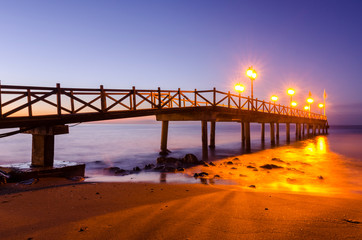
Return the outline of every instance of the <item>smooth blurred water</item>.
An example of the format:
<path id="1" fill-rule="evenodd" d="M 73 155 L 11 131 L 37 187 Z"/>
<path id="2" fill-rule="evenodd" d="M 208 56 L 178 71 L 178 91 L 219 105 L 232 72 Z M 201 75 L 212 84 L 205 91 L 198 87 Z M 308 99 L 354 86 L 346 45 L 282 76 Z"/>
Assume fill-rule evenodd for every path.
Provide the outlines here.
<path id="1" fill-rule="evenodd" d="M 62 161 L 71 161 L 87 163 L 87 170 L 115 166 L 125 169 L 131 169 L 136 166 L 142 167 L 147 164 L 154 163 L 159 155 L 161 128 L 161 123 L 151 124 L 81 124 L 70 128 L 70 133 L 56 136 L 55 142 L 55 159 Z M 201 159 L 201 124 L 197 122 L 193 123 L 179 123 L 169 122 L 168 147 L 172 152 L 170 157 L 182 157 L 188 153 L 192 153 Z M 330 127 L 327 138 L 330 151 L 341 154 L 356 161 L 362 161 L 362 127 L 340 127 Z M 220 159 L 245 153 L 241 146 L 241 129 L 239 123 L 216 123 L 216 150 L 209 150 L 210 160 Z M 31 158 L 31 135 L 25 134 L 20 134 L 0 139 L 0 164 L 9 164 L 19 162 L 29 162 Z M 265 145 L 261 143 L 260 130 L 260 124 L 251 124 L 252 152 L 270 148 L 269 127 L 266 123 Z M 286 145 L 284 125 L 280 124 L 280 139 L 278 146 Z M 291 128 L 291 145 L 295 141 L 294 126 Z M 5 132 L 10 130 L 1 130 Z"/>

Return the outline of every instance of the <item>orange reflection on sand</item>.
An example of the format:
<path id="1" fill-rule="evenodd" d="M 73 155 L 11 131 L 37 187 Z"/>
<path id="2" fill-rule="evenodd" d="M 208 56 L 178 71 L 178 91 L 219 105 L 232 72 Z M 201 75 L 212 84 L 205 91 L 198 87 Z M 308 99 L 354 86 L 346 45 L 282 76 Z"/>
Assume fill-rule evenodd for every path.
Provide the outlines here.
<path id="1" fill-rule="evenodd" d="M 221 178 L 235 181 L 240 187 L 257 191 L 269 191 L 305 193 L 321 195 L 347 194 L 353 191 L 361 191 L 360 186 L 353 185 L 349 183 L 349 178 L 353 177 L 348 171 L 345 164 L 347 160 L 342 156 L 329 151 L 327 137 L 325 136 L 319 136 L 314 138 L 295 143 L 291 145 L 265 150 L 251 154 L 228 158 L 214 162 L 215 166 L 203 167 L 194 167 L 185 171 L 190 175 L 199 172 L 206 172 L 210 174 L 205 178 L 213 179 L 216 174 Z"/>

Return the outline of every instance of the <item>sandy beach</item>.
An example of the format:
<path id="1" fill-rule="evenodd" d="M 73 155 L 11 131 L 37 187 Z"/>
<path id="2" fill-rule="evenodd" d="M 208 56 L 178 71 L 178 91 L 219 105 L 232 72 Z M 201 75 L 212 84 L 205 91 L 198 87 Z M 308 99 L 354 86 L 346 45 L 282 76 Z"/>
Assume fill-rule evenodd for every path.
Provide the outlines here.
<path id="1" fill-rule="evenodd" d="M 168 184 L 133 183 L 76 183 L 63 179 L 41 179 L 37 184 L 29 185 L 9 184 L 0 191 L 1 239 L 192 239 L 360 239 L 362 232 L 362 197 L 357 196 L 342 198 L 280 193 L 257 192 L 252 189 L 242 190 L 232 185 Z"/>

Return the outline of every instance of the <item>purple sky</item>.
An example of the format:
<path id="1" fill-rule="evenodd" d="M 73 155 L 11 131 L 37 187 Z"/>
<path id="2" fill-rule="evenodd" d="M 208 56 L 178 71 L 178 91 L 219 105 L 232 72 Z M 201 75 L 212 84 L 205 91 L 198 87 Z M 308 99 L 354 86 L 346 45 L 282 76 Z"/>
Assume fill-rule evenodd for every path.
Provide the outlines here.
<path id="1" fill-rule="evenodd" d="M 191 90 L 216 88 L 225 91 L 232 90 L 233 84 L 239 81 L 247 86 L 244 96 L 250 93 L 249 81 L 244 73 L 249 65 L 253 65 L 259 74 L 254 84 L 254 96 L 269 101 L 271 94 L 278 94 L 281 104 L 287 104 L 286 88 L 293 87 L 297 90 L 295 98 L 302 107 L 310 90 L 317 103 L 322 101 L 323 88 L 327 91 L 327 114 L 330 124 L 362 124 L 362 17 L 362 1 L 306 1 L 257 1 L 199 1 L 195 0 L 169 1 L 12 1 L 0 0 L 0 79 L 3 84 L 54 86 L 58 82 L 65 87 L 98 87 L 101 83 L 107 88 L 154 88 Z"/>

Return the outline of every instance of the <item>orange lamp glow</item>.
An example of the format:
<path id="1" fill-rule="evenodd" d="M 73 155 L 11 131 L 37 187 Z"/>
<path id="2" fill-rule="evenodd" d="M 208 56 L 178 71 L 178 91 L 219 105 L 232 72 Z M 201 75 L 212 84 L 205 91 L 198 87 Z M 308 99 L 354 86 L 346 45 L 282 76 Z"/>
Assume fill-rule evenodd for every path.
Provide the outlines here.
<path id="1" fill-rule="evenodd" d="M 245 87 L 241 84 L 239 83 L 234 86 L 235 91 L 239 92 L 243 92 L 245 89 Z"/>
<path id="2" fill-rule="evenodd" d="M 304 110 L 309 110 L 309 106 L 304 106 Z"/>
<path id="3" fill-rule="evenodd" d="M 315 101 L 311 98 L 308 98 L 307 101 L 309 104 L 313 103 Z"/>
<path id="4" fill-rule="evenodd" d="M 278 100 L 278 97 L 274 95 L 271 97 L 271 100 L 275 102 L 276 101 Z"/>
<path id="5" fill-rule="evenodd" d="M 325 105 L 321 103 L 317 106 L 320 108 L 323 108 L 324 106 Z"/>
<path id="6" fill-rule="evenodd" d="M 288 89 L 287 92 L 288 95 L 294 95 L 295 94 L 295 90 L 291 89 Z"/>
<path id="7" fill-rule="evenodd" d="M 250 79 L 255 80 L 257 76 L 257 74 L 255 70 L 251 67 L 250 66 L 246 72 L 246 74 Z"/>
<path id="8" fill-rule="evenodd" d="M 297 102 L 293 101 L 292 103 L 291 101 L 291 106 L 294 107 L 298 106 L 297 105 Z"/>

